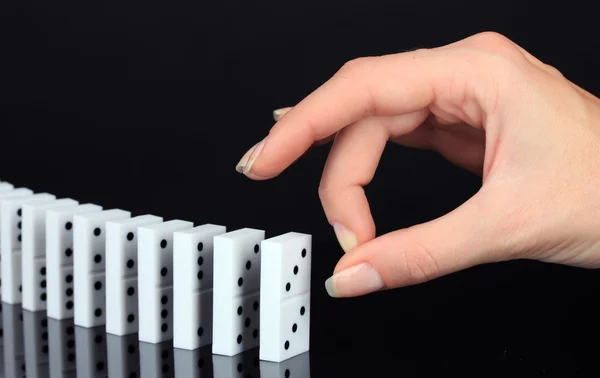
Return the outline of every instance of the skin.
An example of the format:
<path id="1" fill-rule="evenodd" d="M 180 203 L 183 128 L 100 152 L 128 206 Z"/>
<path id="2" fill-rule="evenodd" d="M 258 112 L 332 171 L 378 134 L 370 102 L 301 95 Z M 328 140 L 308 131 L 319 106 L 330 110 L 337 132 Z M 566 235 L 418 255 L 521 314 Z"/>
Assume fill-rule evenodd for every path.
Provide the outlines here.
<path id="1" fill-rule="evenodd" d="M 556 69 L 540 61 L 506 37 L 495 33 L 481 33 L 445 46 L 377 57 L 361 58 L 348 62 L 328 81 L 295 106 L 275 112 L 276 123 L 265 138 L 246 153 L 236 168 L 252 180 L 273 179 L 315 145 L 334 140 L 323 174 L 319 194 L 325 213 L 345 252 L 325 286 L 332 297 L 352 297 L 382 290 L 417 284 L 476 265 L 518 259 L 531 259 L 586 268 L 600 268 L 600 100 L 568 80 Z M 455 164 L 481 176 L 483 186 L 475 195 L 457 209 L 437 219 L 376 237 L 375 226 L 363 188 L 373 177 L 383 151 L 388 141 L 415 148 L 434 150 Z"/>

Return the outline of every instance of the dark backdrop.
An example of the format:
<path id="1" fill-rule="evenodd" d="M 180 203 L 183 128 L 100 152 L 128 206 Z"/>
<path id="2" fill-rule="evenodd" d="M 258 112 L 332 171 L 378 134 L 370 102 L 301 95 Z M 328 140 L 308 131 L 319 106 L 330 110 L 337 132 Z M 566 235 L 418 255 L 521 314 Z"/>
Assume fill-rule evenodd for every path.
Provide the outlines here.
<path id="1" fill-rule="evenodd" d="M 329 299 L 323 285 L 342 253 L 320 207 L 317 188 L 328 146 L 310 153 L 278 178 L 267 182 L 251 182 L 233 170 L 242 153 L 265 135 L 273 123 L 270 112 L 277 107 L 293 105 L 334 74 L 343 63 L 352 58 L 444 44 L 487 29 L 501 32 L 593 93 L 600 93 L 597 20 L 591 3 L 451 1 L 252 1 L 53 1 L 7 0 L 0 3 L 0 178 L 35 190 L 111 207 L 204 223 L 266 229 L 268 237 L 291 230 L 314 234 L 313 298 L 311 359 L 313 377 L 348 376 L 385 373 L 410 377 L 447 373 L 526 376 L 591 376 L 600 349 L 596 303 L 600 278 L 596 272 L 527 262 L 516 262 L 478 267 L 418 286 L 347 300 Z M 380 234 L 431 219 L 458 206 L 479 188 L 479 179 L 456 168 L 434 154 L 397 147 L 387 149 L 374 182 L 367 189 Z"/>

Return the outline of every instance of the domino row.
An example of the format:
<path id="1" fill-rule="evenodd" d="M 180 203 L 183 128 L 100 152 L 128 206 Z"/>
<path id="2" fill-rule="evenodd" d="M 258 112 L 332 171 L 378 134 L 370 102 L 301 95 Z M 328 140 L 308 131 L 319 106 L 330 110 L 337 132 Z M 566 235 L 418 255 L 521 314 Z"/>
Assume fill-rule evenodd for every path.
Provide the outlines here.
<path id="1" fill-rule="evenodd" d="M 46 311 L 47 317 L 59 320 L 73 318 L 76 326 L 87 328 L 104 326 L 107 333 L 119 336 L 138 334 L 139 342 L 156 343 L 172 340 L 175 348 L 191 350 L 211 345 L 213 354 L 231 356 L 259 347 L 260 360 L 280 362 L 308 351 L 310 330 L 311 235 L 292 232 L 266 239 L 264 230 L 249 228 L 227 231 L 225 226 L 209 224 L 195 226 L 192 222 L 181 220 L 167 220 L 155 215 L 132 216 L 130 212 L 119 209 L 106 209 L 94 204 L 82 204 L 70 198 L 59 199 L 49 193 L 35 193 L 27 188 L 16 188 L 10 183 L 0 182 L 0 213 L 1 301 L 10 304 L 21 304 L 24 311 Z"/>

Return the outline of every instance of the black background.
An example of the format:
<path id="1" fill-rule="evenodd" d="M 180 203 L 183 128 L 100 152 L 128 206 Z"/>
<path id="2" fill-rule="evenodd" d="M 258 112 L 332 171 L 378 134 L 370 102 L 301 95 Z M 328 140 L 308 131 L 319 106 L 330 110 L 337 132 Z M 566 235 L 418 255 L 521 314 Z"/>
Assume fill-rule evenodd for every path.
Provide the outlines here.
<path id="1" fill-rule="evenodd" d="M 312 151 L 279 177 L 267 182 L 252 182 L 233 170 L 243 153 L 266 134 L 273 123 L 271 113 L 274 108 L 293 105 L 335 73 L 349 59 L 446 44 L 487 29 L 501 32 L 593 93 L 600 93 L 600 75 L 596 58 L 600 45 L 593 3 L 563 3 L 447 1 L 251 1 L 50 1 L 4 0 L 0 4 L 0 178 L 21 186 L 103 206 L 202 223 L 224 224 L 231 230 L 242 227 L 263 228 L 269 237 L 292 230 L 314 235 L 311 365 L 313 377 L 383 375 L 414 377 L 453 373 L 487 376 L 593 376 L 600 351 L 597 303 L 600 277 L 595 272 L 523 261 L 477 267 L 429 283 L 358 298 L 341 300 L 328 298 L 323 285 L 342 253 L 320 207 L 317 189 L 328 146 Z M 452 210 L 477 191 L 481 180 L 457 168 L 432 153 L 389 146 L 373 183 L 367 187 L 379 234 L 431 219 Z"/>

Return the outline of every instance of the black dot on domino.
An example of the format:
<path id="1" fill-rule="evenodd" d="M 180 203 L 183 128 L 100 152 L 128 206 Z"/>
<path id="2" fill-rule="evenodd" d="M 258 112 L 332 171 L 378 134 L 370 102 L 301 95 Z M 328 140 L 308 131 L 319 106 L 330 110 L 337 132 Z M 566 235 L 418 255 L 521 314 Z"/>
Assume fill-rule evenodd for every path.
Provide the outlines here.
<path id="1" fill-rule="evenodd" d="M 95 290 L 100 290 L 102 287 L 102 283 L 98 281 L 96 281 L 94 285 Z"/>
<path id="2" fill-rule="evenodd" d="M 204 332 L 203 327 L 199 327 L 197 331 L 197 335 L 200 337 L 202 336 Z"/>
<path id="3" fill-rule="evenodd" d="M 94 313 L 96 317 L 100 317 L 102 314 L 102 310 L 100 308 L 96 308 L 94 312 Z"/>
<path id="4" fill-rule="evenodd" d="M 22 285 L 19 285 L 19 289 L 18 287 L 19 292 L 22 292 Z"/>
<path id="5" fill-rule="evenodd" d="M 200 253 L 203 249 L 203 243 L 201 242 L 199 242 L 197 246 L 197 249 Z"/>
<path id="6" fill-rule="evenodd" d="M 47 286 L 46 280 L 42 280 L 40 283 L 40 287 L 42 288 L 46 288 L 46 284 Z"/>
<path id="7" fill-rule="evenodd" d="M 167 268 L 164 267 L 162 268 L 160 273 L 162 277 L 165 277 L 167 274 Z"/>
<path id="8" fill-rule="evenodd" d="M 287 378 L 291 377 L 290 376 L 290 370 L 288 369 L 287 368 L 284 374 L 284 377 Z"/>
<path id="9" fill-rule="evenodd" d="M 95 263 L 100 263 L 102 259 L 102 256 L 98 254 L 96 255 L 95 255 L 94 259 Z"/>
<path id="10" fill-rule="evenodd" d="M 18 242 L 21 242 L 22 238 L 21 234 L 20 233 L 17 237 Z"/>
<path id="11" fill-rule="evenodd" d="M 160 244 L 161 248 L 163 248 L 163 249 L 167 247 L 167 241 L 163 239 Z"/>
<path id="12" fill-rule="evenodd" d="M 238 363 L 237 367 L 237 371 L 240 372 L 244 371 L 243 370 L 243 365 L 242 363 Z"/>
<path id="13" fill-rule="evenodd" d="M 258 329 L 254 329 L 253 332 L 253 338 L 256 339 L 257 339 L 259 334 Z"/>
<path id="14" fill-rule="evenodd" d="M 166 324 L 162 324 L 161 329 L 161 330 L 163 333 L 167 331 L 168 329 L 168 325 Z"/>
<path id="15" fill-rule="evenodd" d="M 127 290 L 127 294 L 130 296 L 131 296 L 135 293 L 135 289 L 133 287 L 129 287 Z"/>
<path id="16" fill-rule="evenodd" d="M 292 332 L 295 333 L 297 330 L 297 324 L 293 324 L 292 328 Z"/>
<path id="17" fill-rule="evenodd" d="M 73 348 L 75 345 L 75 341 L 73 340 L 68 340 L 67 343 L 67 347 L 69 348 Z M 68 328 L 67 331 L 69 330 Z"/>
<path id="18" fill-rule="evenodd" d="M 100 236 L 101 232 L 101 229 L 99 228 L 95 228 L 94 231 L 94 235 L 96 236 Z"/>
<path id="19" fill-rule="evenodd" d="M 17 228 L 20 229 L 22 228 L 22 223 L 20 220 L 17 225 Z"/>
<path id="20" fill-rule="evenodd" d="M 243 284 L 243 278 L 240 277 L 238 280 L 238 285 L 240 288 Z"/>
<path id="21" fill-rule="evenodd" d="M 200 256 L 197 261 L 198 265 L 201 266 L 203 265 L 203 258 L 204 257 Z"/>
<path id="22" fill-rule="evenodd" d="M 293 270 L 294 275 L 297 275 L 299 271 L 299 270 L 298 266 L 295 266 Z"/>
<path id="23" fill-rule="evenodd" d="M 168 351 L 166 350 L 164 350 L 161 355 L 162 359 L 168 359 L 169 355 Z"/>
<path id="24" fill-rule="evenodd" d="M 258 300 L 257 302 L 256 300 L 253 304 L 253 308 L 256 312 L 258 310 L 259 306 Z"/>
<path id="25" fill-rule="evenodd" d="M 20 216 L 18 217 L 22 216 L 22 209 L 18 209 L 17 212 L 17 216 Z"/>
<path id="26" fill-rule="evenodd" d="M 303 249 L 301 253 L 302 258 L 305 258 L 307 253 L 306 249 Z"/>
<path id="27" fill-rule="evenodd" d="M 257 253 L 258 253 L 260 249 L 258 244 L 257 243 L 254 247 L 254 252 Z"/>
<path id="28" fill-rule="evenodd" d="M 74 327 L 70 326 L 66 328 L 66 332 L 68 335 L 72 335 L 74 332 Z"/>
<path id="29" fill-rule="evenodd" d="M 69 310 L 73 309 L 73 302 L 71 301 L 67 301 L 65 307 L 67 307 L 65 308 Z"/>
<path id="30" fill-rule="evenodd" d="M 161 301 L 161 302 L 163 305 L 167 303 L 168 301 L 168 300 L 167 296 L 162 296 Z"/>
<path id="31" fill-rule="evenodd" d="M 290 345 L 289 341 L 286 341 L 284 345 L 285 350 L 288 350 Z"/>
<path id="32" fill-rule="evenodd" d="M 73 289 L 71 288 L 67 288 L 65 292 L 67 296 L 72 296 L 73 294 Z"/>
<path id="33" fill-rule="evenodd" d="M 240 344 L 242 343 L 242 335 L 240 335 L 242 334 L 238 335 L 237 339 L 237 343 Z"/>
<path id="34" fill-rule="evenodd" d="M 137 348 L 133 345 L 129 345 L 128 348 L 128 353 L 132 354 L 135 353 L 136 349 Z"/>
<path id="35" fill-rule="evenodd" d="M 199 368 L 202 368 L 204 365 L 204 358 L 201 357 L 198 361 L 198 363 L 197 364 Z"/>
<path id="36" fill-rule="evenodd" d="M 134 261 L 131 259 L 130 258 L 127 262 L 127 267 L 130 269 L 134 267 Z"/>
<path id="37" fill-rule="evenodd" d="M 130 323 L 134 322 L 135 318 L 136 317 L 132 314 L 129 314 L 127 318 L 127 321 Z"/>
<path id="38" fill-rule="evenodd" d="M 65 251 L 65 255 L 68 257 L 71 257 L 73 253 L 73 250 L 71 248 L 67 248 Z"/>
<path id="39" fill-rule="evenodd" d="M 305 313 L 305 308 L 303 305 L 300 310 L 300 314 L 302 317 Z"/>
<path id="40" fill-rule="evenodd" d="M 161 312 L 161 318 L 165 319 L 165 317 L 166 319 L 168 315 L 168 311 L 165 309 L 164 308 Z"/>
<path id="41" fill-rule="evenodd" d="M 245 323 L 245 327 L 249 327 L 251 322 L 251 319 L 250 318 L 246 318 Z"/>
<path id="42" fill-rule="evenodd" d="M 200 270 L 197 275 L 198 280 L 201 280 L 203 277 L 203 272 L 204 271 Z"/>
<path id="43" fill-rule="evenodd" d="M 287 291 L 289 292 L 291 288 L 291 284 L 288 282 L 286 285 L 286 291 Z"/>
<path id="44" fill-rule="evenodd" d="M 249 261 L 247 261 L 246 265 L 246 269 L 249 270 L 250 270 L 251 266 L 251 262 Z"/>
<path id="45" fill-rule="evenodd" d="M 42 301 L 46 301 L 47 296 L 46 293 L 42 293 L 40 296 L 40 298 Z"/>
<path id="46" fill-rule="evenodd" d="M 73 276 L 70 274 L 69 274 L 65 277 L 65 281 L 68 283 L 71 283 L 73 280 Z"/>
<path id="47" fill-rule="evenodd" d="M 45 354 L 47 354 L 49 349 L 48 345 L 44 345 L 42 348 L 42 352 Z"/>
<path id="48" fill-rule="evenodd" d="M 237 314 L 240 315 L 242 315 L 243 310 L 242 306 L 239 306 L 237 310 Z"/>
<path id="49" fill-rule="evenodd" d="M 104 368 L 104 363 L 102 362 L 98 362 L 96 365 L 96 369 L 99 371 L 103 370 Z"/>
<path id="50" fill-rule="evenodd" d="M 65 225 L 65 229 L 67 230 L 71 230 L 73 225 L 72 222 L 67 222 Z"/>
<path id="51" fill-rule="evenodd" d="M 40 274 L 42 275 L 46 275 L 46 268 L 44 267 L 43 266 L 40 270 Z"/>
<path id="52" fill-rule="evenodd" d="M 132 241 L 134 239 L 134 235 L 133 232 L 129 232 L 127 235 L 127 237 L 126 237 L 128 241 Z"/>
<path id="53" fill-rule="evenodd" d="M 97 335 L 95 338 L 94 342 L 98 344 L 102 343 L 103 339 L 101 335 Z"/>
<path id="54" fill-rule="evenodd" d="M 167 364 L 163 364 L 162 367 L 162 371 L 163 373 L 167 373 L 169 370 L 169 365 Z"/>

